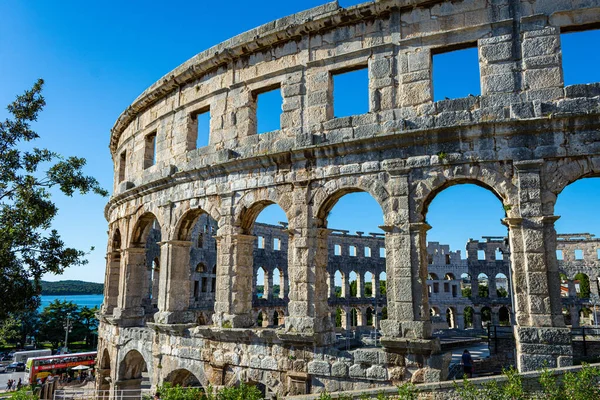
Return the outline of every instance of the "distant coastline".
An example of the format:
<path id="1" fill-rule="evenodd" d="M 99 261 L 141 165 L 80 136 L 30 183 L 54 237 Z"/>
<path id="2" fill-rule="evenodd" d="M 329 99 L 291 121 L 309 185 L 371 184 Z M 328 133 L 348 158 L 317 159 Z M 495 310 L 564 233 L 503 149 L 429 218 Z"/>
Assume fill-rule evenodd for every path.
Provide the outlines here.
<path id="1" fill-rule="evenodd" d="M 100 283 L 80 281 L 76 280 L 67 280 L 63 281 L 51 282 L 41 280 L 42 290 L 41 296 L 61 296 L 84 295 L 92 295 L 103 294 L 104 288 L 104 284 Z"/>

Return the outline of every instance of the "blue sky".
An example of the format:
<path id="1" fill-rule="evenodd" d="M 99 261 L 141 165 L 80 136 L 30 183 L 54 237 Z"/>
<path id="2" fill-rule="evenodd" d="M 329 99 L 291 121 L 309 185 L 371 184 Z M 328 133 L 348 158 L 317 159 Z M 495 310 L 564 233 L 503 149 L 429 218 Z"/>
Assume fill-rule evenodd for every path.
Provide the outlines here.
<path id="1" fill-rule="evenodd" d="M 45 79 L 46 108 L 35 125 L 42 138 L 34 145 L 49 148 L 65 155 L 77 155 L 88 159 L 86 171 L 97 177 L 105 188 L 112 189 L 112 163 L 108 149 L 109 132 L 119 114 L 147 87 L 190 57 L 237 34 L 272 20 L 324 3 L 318 0 L 307 0 L 292 2 L 268 1 L 191 2 L 184 4 L 163 1 L 43 2 L 20 0 L 5 0 L 0 3 L 0 101 L 0 118 L 6 118 L 5 106 L 41 77 Z M 431 205 L 428 220 L 433 227 L 429 236 L 430 240 L 442 241 L 463 250 L 467 238 L 506 232 L 498 222 L 504 213 L 497 199 L 483 189 L 463 185 L 443 191 Z M 60 277 L 48 276 L 49 280 L 70 279 L 103 281 L 104 275 L 107 224 L 102 213 L 107 199 L 93 196 L 67 198 L 59 195 L 55 199 L 61 211 L 54 224 L 68 245 L 83 249 L 97 247 L 89 256 L 89 266 L 71 268 Z M 342 198 L 330 217 L 330 227 L 374 232 L 382 222 L 381 211 L 374 200 L 362 193 Z M 568 214 L 596 208 L 600 183 L 574 186 L 573 202 L 585 199 L 588 203 L 556 211 L 562 217 L 556 225 L 564 231 L 590 231 L 599 234 L 597 213 Z M 599 52 L 581 51 L 577 48 L 587 43 L 573 35 L 570 55 L 584 54 L 586 63 L 573 62 L 566 65 L 566 83 L 598 81 Z M 436 98 L 464 96 L 452 90 L 469 88 L 469 93 L 477 94 L 477 84 L 473 89 L 453 75 L 452 86 L 437 85 L 435 92 Z M 353 104 L 336 104 L 336 116 L 352 113 Z M 278 117 L 271 121 L 264 117 L 265 131 L 277 129 Z M 282 219 L 268 210 L 259 219 L 275 222 Z M 434 67 L 434 73 L 457 70 L 457 68 Z M 361 1 L 340 1 L 341 6 L 355 5 Z M 571 219 L 577 224 L 560 226 Z M 586 71 L 581 70 L 585 65 L 596 66 Z M 589 40 L 596 44 L 600 42 L 597 36 Z M 361 77 L 354 82 L 358 88 L 361 84 Z M 336 85 L 336 92 L 344 85 Z M 354 219 L 343 218 L 352 214 Z M 467 213 L 472 220 L 465 220 Z"/>

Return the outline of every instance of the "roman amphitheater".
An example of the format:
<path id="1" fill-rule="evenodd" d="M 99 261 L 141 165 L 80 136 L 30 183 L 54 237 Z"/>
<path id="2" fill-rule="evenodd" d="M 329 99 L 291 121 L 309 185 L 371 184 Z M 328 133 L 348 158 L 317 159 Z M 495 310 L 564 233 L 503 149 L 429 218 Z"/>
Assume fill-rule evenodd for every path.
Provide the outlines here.
<path id="1" fill-rule="evenodd" d="M 246 382 L 259 386 L 267 397 L 381 387 L 405 381 L 432 382 L 447 378 L 449 357 L 440 344 L 439 330 L 482 329 L 486 322 L 511 325 L 516 345 L 515 363 L 520 371 L 573 364 L 571 329 L 565 324 L 565 312 L 574 327 L 586 302 L 577 296 L 576 271 L 588 275 L 591 292 L 597 295 L 600 240 L 582 233 L 556 234 L 554 205 L 563 188 L 579 179 L 600 175 L 600 83 L 564 86 L 560 34 L 594 28 L 600 23 L 600 1 L 500 0 L 380 0 L 341 9 L 336 1 L 268 23 L 202 52 L 163 77 L 143 93 L 120 115 L 111 132 L 110 149 L 114 163 L 114 193 L 104 211 L 109 224 L 105 295 L 99 330 L 98 389 L 138 389 L 167 382 L 215 387 Z M 489 237 L 467 243 L 467 258 L 439 243 L 428 243 L 428 207 L 436 195 L 452 185 L 474 183 L 492 192 L 504 208 L 507 237 Z M 470 48 L 478 49 L 481 94 L 434 102 L 433 62 L 437 54 Z M 366 192 L 379 203 L 383 217 L 382 234 L 366 232 L 350 233 L 328 225 L 328 215 L 339 199 L 352 192 Z M 338 75 L 362 69 L 368 74 L 368 113 L 336 118 L 333 83 Z M 272 90 L 281 92 L 280 129 L 264 133 L 257 132 L 257 98 Z M 288 220 L 278 226 L 255 223 L 262 210 L 273 203 L 282 208 Z M 349 332 L 370 334 L 377 345 L 348 349 Z M 210 115 L 209 145 L 197 147 L 198 121 Z M 457 204 L 449 213 L 469 213 L 469 204 Z"/>

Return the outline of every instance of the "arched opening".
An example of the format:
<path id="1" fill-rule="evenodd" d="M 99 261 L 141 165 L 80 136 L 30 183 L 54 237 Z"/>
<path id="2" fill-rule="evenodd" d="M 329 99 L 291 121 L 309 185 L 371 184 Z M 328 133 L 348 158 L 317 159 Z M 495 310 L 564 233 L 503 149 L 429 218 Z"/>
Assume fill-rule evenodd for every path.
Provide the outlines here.
<path id="1" fill-rule="evenodd" d="M 467 298 L 471 298 L 472 294 L 471 281 L 472 279 L 470 274 L 466 273 L 462 273 L 461 276 L 461 293 L 462 297 Z"/>
<path id="2" fill-rule="evenodd" d="M 491 324 L 492 320 L 492 312 L 490 307 L 486 306 L 481 309 L 481 318 L 482 324 L 484 328 L 489 324 Z"/>
<path id="3" fill-rule="evenodd" d="M 335 327 L 338 328 L 345 328 L 346 319 L 345 321 L 346 314 L 345 311 L 340 307 L 335 308 Z"/>
<path id="4" fill-rule="evenodd" d="M 244 234 L 254 236 L 252 263 L 254 273 L 252 288 L 253 308 L 255 312 L 259 306 L 262 311 L 263 323 L 258 325 L 263 327 L 284 325 L 282 320 L 280 325 L 278 309 L 288 306 L 283 300 L 287 298 L 289 290 L 288 279 L 288 246 L 290 235 L 288 231 L 288 222 L 286 214 L 280 206 L 270 201 L 260 201 L 242 211 L 239 222 Z"/>
<path id="5" fill-rule="evenodd" d="M 337 298 L 342 298 L 346 297 L 345 288 L 345 279 L 343 273 L 339 271 L 341 270 L 337 270 L 334 274 L 334 296 Z"/>
<path id="6" fill-rule="evenodd" d="M 451 307 L 450 307 L 446 309 L 446 321 L 448 325 L 449 328 L 456 328 L 456 315 L 453 308 Z"/>
<path id="7" fill-rule="evenodd" d="M 149 388 L 150 386 L 147 364 L 142 355 L 137 350 L 130 350 L 121 362 L 119 366 L 119 380 L 121 383 L 120 388 L 129 391 L 125 393 L 129 396 L 139 396 L 142 389 Z"/>
<path id="8" fill-rule="evenodd" d="M 383 297 L 385 297 L 387 292 L 386 289 L 386 272 L 381 272 L 379 275 L 379 295 Z"/>
<path id="9" fill-rule="evenodd" d="M 373 274 L 371 272 L 367 271 L 364 275 L 364 291 L 365 297 L 375 297 L 376 292 L 375 287 L 375 278 Z"/>
<path id="10" fill-rule="evenodd" d="M 351 327 L 353 328 L 357 328 L 355 327 L 359 326 L 359 319 L 360 313 L 356 308 L 352 308 L 351 311 Z"/>
<path id="11" fill-rule="evenodd" d="M 349 275 L 349 281 L 350 297 L 357 297 L 358 289 L 357 285 L 358 285 L 357 277 L 358 277 L 357 273 L 355 271 L 351 271 Z"/>
<path id="12" fill-rule="evenodd" d="M 157 256 L 152 262 L 151 268 L 149 294 L 151 301 L 152 306 L 155 311 L 158 309 L 158 294 L 160 278 L 160 262 Z"/>
<path id="13" fill-rule="evenodd" d="M 175 229 L 177 241 L 190 242 L 189 261 L 183 257 L 173 260 L 173 271 L 180 271 L 181 277 L 189 273 L 189 285 L 184 288 L 182 284 L 180 290 L 178 286 L 177 292 L 181 292 L 182 303 L 189 287 L 189 308 L 194 314 L 196 323 L 202 325 L 209 324 L 214 307 L 216 284 L 216 276 L 209 270 L 209 266 L 217 265 L 217 245 L 216 234 L 218 226 L 218 222 L 203 210 L 196 208 L 188 211 L 181 217 Z M 185 274 L 181 269 L 186 268 Z"/>
<path id="14" fill-rule="evenodd" d="M 478 276 L 478 292 L 477 296 L 481 298 L 488 298 L 489 296 L 489 281 L 488 276 L 484 273 L 480 273 Z"/>
<path id="15" fill-rule="evenodd" d="M 509 326 L 510 324 L 510 314 L 508 308 L 504 306 L 501 306 L 498 312 L 499 324 L 502 326 Z"/>
<path id="16" fill-rule="evenodd" d="M 106 276 L 105 280 L 106 284 L 104 292 L 104 297 L 103 312 L 109 315 L 113 313 L 114 308 L 117 307 L 118 303 L 120 279 L 122 242 L 120 231 L 117 227 L 113 233 L 107 256 L 107 263 Z"/>
<path id="17" fill-rule="evenodd" d="M 272 273 L 273 285 L 272 290 L 273 298 L 283 298 L 283 292 L 281 289 L 283 278 L 282 274 L 279 269 L 280 268 L 275 268 Z"/>
<path id="18" fill-rule="evenodd" d="M 267 296 L 265 292 L 265 288 L 267 287 L 267 280 L 268 278 L 263 267 L 258 267 L 255 273 L 254 297 L 258 300 L 266 300 Z"/>
<path id="19" fill-rule="evenodd" d="M 469 306 L 465 307 L 463 312 L 464 320 L 464 324 L 465 328 L 472 328 L 474 327 L 473 322 L 474 311 L 473 307 Z"/>
<path id="20" fill-rule="evenodd" d="M 587 274 L 582 272 L 578 272 L 574 277 L 575 290 L 578 298 L 583 299 L 589 299 L 591 291 L 590 288 L 590 280 Z"/>
<path id="21" fill-rule="evenodd" d="M 109 398 L 110 391 L 111 359 L 107 348 L 102 353 L 102 357 L 99 362 L 99 366 L 100 368 L 97 372 L 99 376 L 97 380 L 98 384 L 99 395 L 100 399 L 104 400 Z"/>
<path id="22" fill-rule="evenodd" d="M 258 311 L 257 317 L 256 320 L 256 326 L 259 327 L 263 327 L 267 321 L 267 320 L 264 316 L 262 311 Z"/>
<path id="23" fill-rule="evenodd" d="M 455 278 L 454 274 L 450 273 L 446 273 L 444 276 L 444 280 L 455 280 Z"/>
<path id="24" fill-rule="evenodd" d="M 508 280 L 507 276 L 503 273 L 498 273 L 495 277 L 496 290 L 496 294 L 498 298 L 507 298 L 508 296 L 509 289 Z"/>
<path id="25" fill-rule="evenodd" d="M 202 385 L 198 379 L 193 373 L 186 369 L 178 369 L 169 373 L 165 379 L 165 382 L 169 382 L 172 386 L 189 387 L 195 387 L 202 388 Z"/>
<path id="26" fill-rule="evenodd" d="M 372 307 L 368 307 L 366 310 L 366 325 L 370 327 L 374 327 L 375 320 L 374 317 L 374 311 Z"/>

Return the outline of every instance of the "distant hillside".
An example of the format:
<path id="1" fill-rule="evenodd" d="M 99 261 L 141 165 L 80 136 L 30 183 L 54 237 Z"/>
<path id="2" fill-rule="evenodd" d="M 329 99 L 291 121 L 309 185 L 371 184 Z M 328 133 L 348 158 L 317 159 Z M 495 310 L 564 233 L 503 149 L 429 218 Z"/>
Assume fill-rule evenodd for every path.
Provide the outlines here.
<path id="1" fill-rule="evenodd" d="M 78 295 L 99 294 L 103 294 L 104 284 L 91 282 L 87 282 L 75 280 L 66 280 L 64 281 L 53 282 L 43 281 L 41 282 L 42 286 L 42 295 Z"/>

